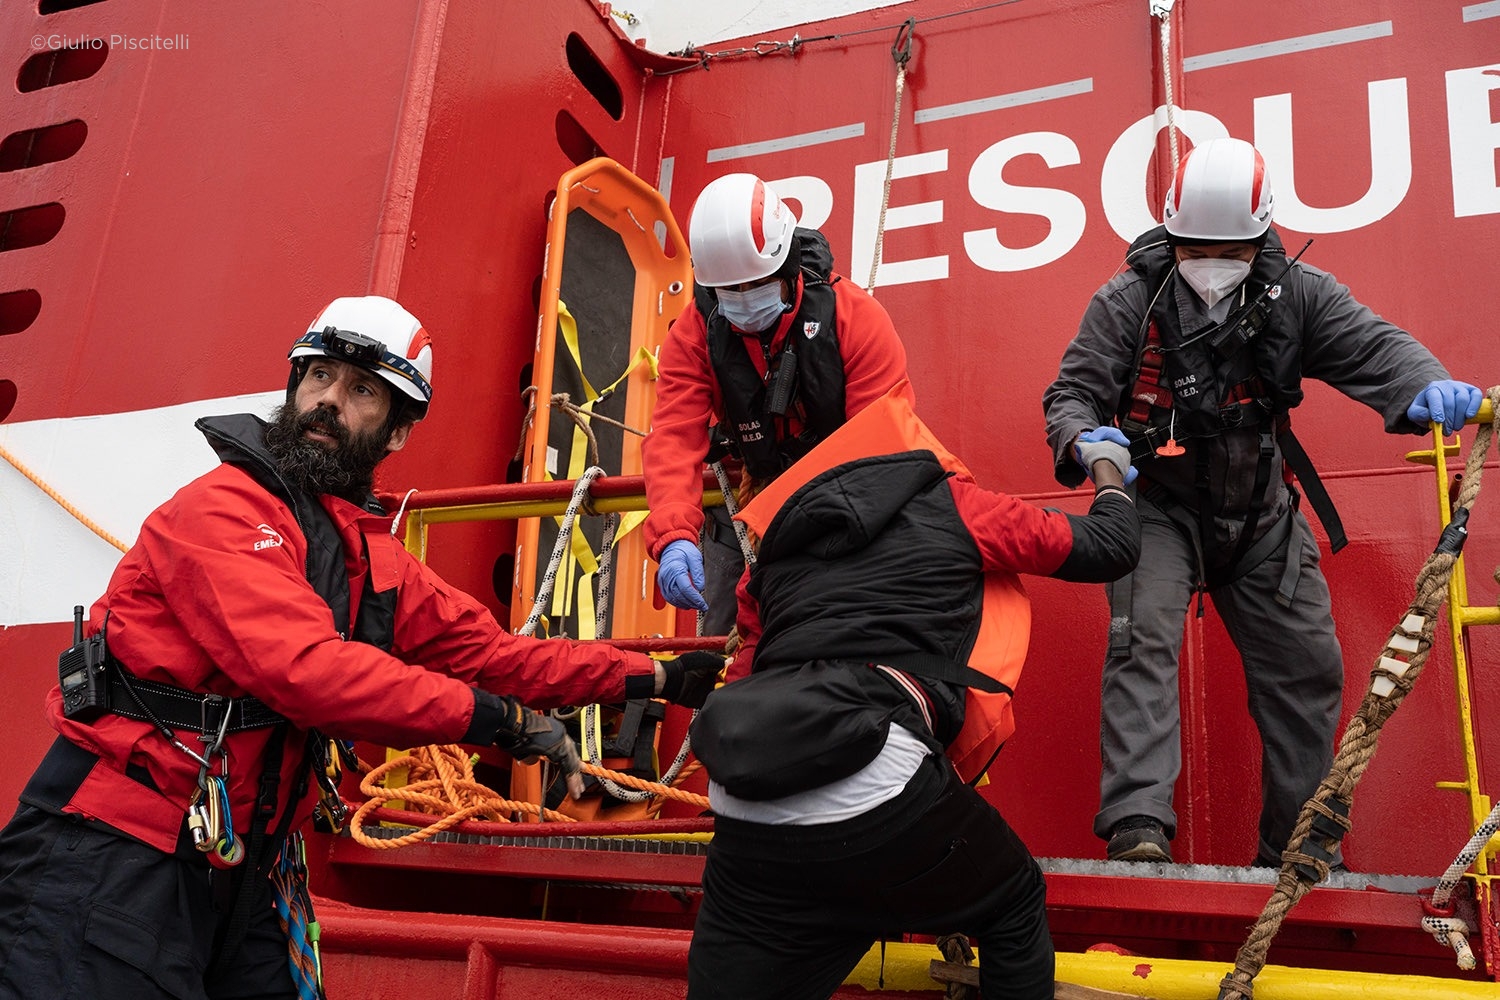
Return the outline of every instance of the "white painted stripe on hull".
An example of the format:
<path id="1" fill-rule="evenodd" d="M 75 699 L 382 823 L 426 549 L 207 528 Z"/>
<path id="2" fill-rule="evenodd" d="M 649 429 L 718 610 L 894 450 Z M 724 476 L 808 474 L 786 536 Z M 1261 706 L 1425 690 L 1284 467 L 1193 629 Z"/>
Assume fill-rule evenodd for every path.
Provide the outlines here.
<path id="1" fill-rule="evenodd" d="M 915 112 L 914 117 L 915 124 L 948 119 L 1041 102 L 1090 92 L 1094 89 L 1092 77 L 1060 84 L 933 107 Z"/>
<path id="2" fill-rule="evenodd" d="M 148 410 L 0 424 L 0 445 L 83 514 L 126 545 L 133 542 L 145 517 L 186 483 L 217 465 L 217 457 L 193 424 L 198 417 L 246 411 L 263 416 L 285 399 L 284 390 L 199 401 Z M 121 553 L 85 526 L 5 460 L 0 460 L 0 627 L 70 621 L 74 604 L 89 605 L 102 593 Z"/>
<path id="3" fill-rule="evenodd" d="M 1268 58 L 1293 53 L 1331 47 L 1379 38 L 1393 36 L 1392 21 L 1381 21 L 1358 26 L 1203 54 L 1184 58 L 1183 67 L 1185 72 Z"/>
<path id="4" fill-rule="evenodd" d="M 807 147 L 863 136 L 866 129 L 863 122 L 795 135 L 709 150 L 706 159 L 709 163 Z"/>

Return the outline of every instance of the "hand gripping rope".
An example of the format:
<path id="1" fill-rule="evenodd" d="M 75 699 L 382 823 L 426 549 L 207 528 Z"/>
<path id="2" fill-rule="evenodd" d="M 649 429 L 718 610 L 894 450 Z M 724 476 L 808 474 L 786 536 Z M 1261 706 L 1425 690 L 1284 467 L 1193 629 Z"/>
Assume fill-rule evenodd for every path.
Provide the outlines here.
<path id="1" fill-rule="evenodd" d="M 474 758 L 455 745 L 422 747 L 367 771 L 359 786 L 367 800 L 356 809 L 349 823 L 351 837 L 364 846 L 385 850 L 420 842 L 470 819 L 505 821 L 524 812 L 553 822 L 574 822 L 574 818 L 532 803 L 502 798 L 473 777 Z M 627 802 L 669 798 L 707 809 L 707 798 L 671 786 L 692 772 L 683 768 L 690 750 L 687 737 L 675 760 L 659 784 L 600 767 L 599 738 L 597 722 L 598 706 L 588 706 L 581 721 L 583 771 L 600 779 L 605 791 Z M 550 600 L 562 559 L 569 548 L 579 508 L 586 508 L 592 484 L 605 470 L 594 464 L 579 477 L 559 525 L 555 543 L 528 617 L 515 634 L 532 637 Z M 388 839 L 370 837 L 363 828 L 373 811 L 392 801 L 407 803 L 407 807 L 441 816 L 435 823 L 400 837 Z M 600 576 L 601 594 L 597 605 L 596 623 L 602 635 L 608 600 L 615 522 L 612 514 L 605 527 Z M 389 774 L 407 768 L 407 783 L 394 789 L 380 784 Z"/>

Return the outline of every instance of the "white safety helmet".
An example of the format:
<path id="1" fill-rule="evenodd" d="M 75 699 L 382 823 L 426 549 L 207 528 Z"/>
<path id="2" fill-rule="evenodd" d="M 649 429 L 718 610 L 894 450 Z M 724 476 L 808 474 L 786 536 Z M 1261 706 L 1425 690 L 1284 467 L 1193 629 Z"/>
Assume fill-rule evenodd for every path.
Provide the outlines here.
<path id="1" fill-rule="evenodd" d="M 339 297 L 321 311 L 288 354 L 293 366 L 291 393 L 308 356 L 325 356 L 365 367 L 378 375 L 407 399 L 406 413 L 418 420 L 425 416 L 431 397 L 432 348 L 430 335 L 415 317 L 394 300 L 379 296 Z"/>
<path id="2" fill-rule="evenodd" d="M 1270 227 L 1274 208 L 1274 195 L 1262 155 L 1249 142 L 1228 137 L 1214 139 L 1195 147 L 1181 161 L 1163 210 L 1163 217 L 1167 231 L 1177 242 L 1258 242 Z"/>
<path id="3" fill-rule="evenodd" d="M 774 274 L 786 261 L 791 250 L 797 220 L 794 214 L 759 177 L 747 173 L 735 173 L 718 178 L 705 187 L 695 203 L 689 222 L 689 239 L 695 280 L 705 287 L 721 287 L 759 280 Z"/>

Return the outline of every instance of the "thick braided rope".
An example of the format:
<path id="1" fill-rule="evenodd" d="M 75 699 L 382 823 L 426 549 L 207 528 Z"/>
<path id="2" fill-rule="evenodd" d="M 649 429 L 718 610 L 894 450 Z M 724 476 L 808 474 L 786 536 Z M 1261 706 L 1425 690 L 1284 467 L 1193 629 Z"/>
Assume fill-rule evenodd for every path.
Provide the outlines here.
<path id="1" fill-rule="evenodd" d="M 615 773 L 600 766 L 602 758 L 601 748 L 594 746 L 590 737 L 594 730 L 588 715 L 599 710 L 598 705 L 584 708 L 580 723 L 580 748 L 585 771 L 599 778 L 601 786 L 611 795 L 626 802 L 648 802 L 661 796 L 676 797 L 660 790 L 675 785 L 678 774 L 690 752 L 690 738 L 685 731 L 682 745 L 672 764 L 657 783 L 646 782 L 646 787 L 613 780 Z M 605 518 L 604 535 L 601 550 L 596 619 L 596 636 L 607 636 L 609 602 L 612 574 L 614 541 L 619 519 L 617 515 L 611 514 Z M 702 799 L 702 807 L 707 809 L 707 800 L 695 795 L 694 799 Z M 643 780 L 631 777 L 631 783 Z"/>
<path id="2" fill-rule="evenodd" d="M 1500 831 L 1500 805 L 1496 805 L 1446 871 L 1433 891 L 1431 903 L 1434 908 L 1446 908 L 1452 892 L 1495 834 Z"/>
<path id="3" fill-rule="evenodd" d="M 1448 868 L 1433 891 L 1431 902 L 1432 912 L 1422 918 L 1421 924 L 1440 945 L 1451 947 L 1454 951 L 1459 968 L 1467 971 L 1476 968 L 1477 961 L 1467 939 L 1472 930 L 1465 920 L 1457 916 L 1450 900 L 1453 891 L 1474 862 L 1483 852 L 1490 839 L 1500 830 L 1500 805 L 1497 805 L 1478 827 L 1473 835 Z"/>
<path id="4" fill-rule="evenodd" d="M 735 487 L 731 482 L 728 474 L 721 463 L 716 462 L 711 464 L 711 468 L 715 475 L 723 495 L 724 506 L 731 520 L 744 562 L 752 567 L 756 560 L 756 554 L 747 528 L 744 522 L 734 519 L 740 508 Z"/>
<path id="5" fill-rule="evenodd" d="M 1167 114 L 1168 138 L 1170 147 L 1172 176 L 1176 178 L 1180 162 L 1178 130 L 1173 83 L 1173 67 L 1171 59 L 1171 3 L 1160 5 L 1153 4 L 1153 11 L 1160 20 L 1159 35 L 1162 69 L 1164 80 L 1164 95 Z M 1158 5 L 1161 11 L 1156 12 Z"/>
<path id="6" fill-rule="evenodd" d="M 1317 816 L 1325 816 L 1346 830 L 1354 789 L 1375 751 L 1380 730 L 1412 689 L 1430 653 L 1439 610 L 1447 596 L 1449 582 L 1457 556 L 1449 552 L 1436 551 L 1430 555 L 1414 580 L 1416 595 L 1401 623 L 1393 630 L 1372 671 L 1371 685 L 1346 730 L 1329 773 L 1303 808 L 1288 843 L 1278 881 L 1258 921 L 1237 954 L 1234 970 L 1220 982 L 1219 1000 L 1253 997 L 1253 980 L 1265 964 L 1269 948 L 1287 913 L 1315 884 L 1327 878 L 1328 863 L 1301 851 Z M 1494 422 L 1480 425 L 1465 467 L 1463 482 L 1454 509 L 1470 510 L 1479 493 L 1485 460 L 1494 436 Z M 1500 386 L 1488 391 L 1493 412 L 1500 413 Z M 1298 864 L 1313 868 L 1318 878 L 1309 881 L 1297 871 Z M 1332 852 L 1339 840 L 1318 838 L 1323 851 Z M 1416 647 L 1403 671 L 1393 672 L 1392 665 L 1399 669 L 1414 639 Z M 1333 799 L 1343 808 L 1336 810 L 1327 805 Z"/>
<path id="7" fill-rule="evenodd" d="M 4 458 L 11 465 L 89 530 L 121 552 L 127 551 L 129 547 L 100 526 L 48 484 L 4 447 L 0 445 L 0 458 Z"/>
<path id="8" fill-rule="evenodd" d="M 893 115 L 886 169 L 882 190 L 882 196 L 872 257 L 870 274 L 866 289 L 870 294 L 874 292 L 877 273 L 883 252 L 883 243 L 893 172 L 905 79 L 909 57 L 909 48 L 904 58 L 893 49 L 897 70 L 895 83 Z M 908 33 L 914 30 L 914 21 L 909 21 L 903 31 Z"/>
<path id="9" fill-rule="evenodd" d="M 619 773 L 602 767 L 602 750 L 592 739 L 595 729 L 592 717 L 600 710 L 600 705 L 585 706 L 580 713 L 580 754 L 584 772 L 598 777 L 602 788 L 611 795 L 623 801 L 635 803 L 648 802 L 663 796 L 708 808 L 707 798 L 690 793 L 676 792 L 674 786 L 679 783 L 681 772 L 691 752 L 691 736 L 685 730 L 682 743 L 673 761 L 657 783 L 626 774 L 624 781 L 615 777 Z M 692 718 L 696 718 L 698 711 L 694 710 Z"/>
<path id="10" fill-rule="evenodd" d="M 611 770 L 589 763 L 584 763 L 582 769 L 586 773 L 603 778 L 607 778 L 617 784 L 646 792 L 652 797 L 658 796 L 707 809 L 709 805 L 707 797 L 658 782 L 654 782 L 631 775 Z"/>
<path id="11" fill-rule="evenodd" d="M 671 781 L 669 782 L 674 788 L 685 784 L 686 780 L 702 768 L 701 762 L 695 760 L 687 762 Z M 647 813 L 648 818 L 653 819 L 659 818 L 662 809 L 668 799 L 664 796 L 656 798 L 648 808 Z"/>

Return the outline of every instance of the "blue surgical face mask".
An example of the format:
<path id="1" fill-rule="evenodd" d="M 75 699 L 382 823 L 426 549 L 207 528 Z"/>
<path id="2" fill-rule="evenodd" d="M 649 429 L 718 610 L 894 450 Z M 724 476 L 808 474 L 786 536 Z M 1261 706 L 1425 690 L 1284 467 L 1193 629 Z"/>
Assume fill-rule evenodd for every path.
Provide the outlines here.
<path id="1" fill-rule="evenodd" d="M 747 333 L 759 333 L 771 327 L 786 308 L 781 297 L 781 282 L 777 279 L 741 292 L 725 288 L 718 289 L 719 312 L 735 327 Z"/>

